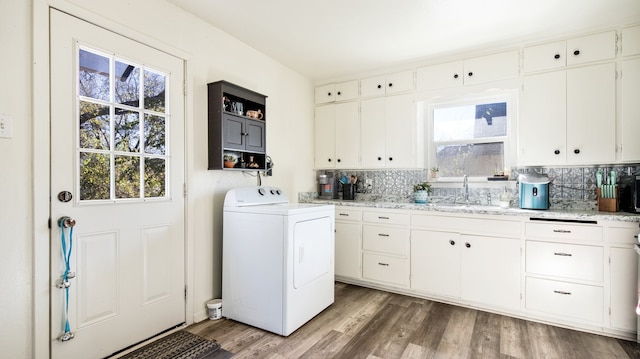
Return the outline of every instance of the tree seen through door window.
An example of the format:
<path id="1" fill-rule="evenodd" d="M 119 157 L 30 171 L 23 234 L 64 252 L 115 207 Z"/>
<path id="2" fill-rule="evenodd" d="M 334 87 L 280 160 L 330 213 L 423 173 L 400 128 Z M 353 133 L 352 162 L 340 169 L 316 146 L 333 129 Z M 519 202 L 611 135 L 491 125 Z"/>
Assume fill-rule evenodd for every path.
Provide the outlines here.
<path id="1" fill-rule="evenodd" d="M 168 121 L 166 89 L 168 79 L 167 75 L 139 64 L 91 49 L 80 47 L 78 55 L 77 89 L 78 129 L 79 192 L 81 201 L 158 198 L 167 197 L 168 150 L 166 137 Z"/>

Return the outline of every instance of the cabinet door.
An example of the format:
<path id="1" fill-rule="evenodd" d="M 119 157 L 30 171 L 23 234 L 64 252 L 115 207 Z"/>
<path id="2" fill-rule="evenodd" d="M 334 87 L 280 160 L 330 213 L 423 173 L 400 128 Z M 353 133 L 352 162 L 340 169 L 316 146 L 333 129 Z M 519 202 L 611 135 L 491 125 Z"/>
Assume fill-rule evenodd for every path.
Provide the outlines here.
<path id="1" fill-rule="evenodd" d="M 246 119 L 246 150 L 252 152 L 263 153 L 266 151 L 265 142 L 265 121 Z"/>
<path id="2" fill-rule="evenodd" d="M 640 54 L 640 26 L 636 26 L 623 29 L 622 36 L 622 51 L 624 56 L 629 56 L 636 55 Z"/>
<path id="3" fill-rule="evenodd" d="M 566 74 L 564 70 L 554 72 L 524 77 L 520 116 L 518 127 L 518 165 L 559 165 L 565 163 L 566 159 Z"/>
<path id="4" fill-rule="evenodd" d="M 223 147 L 226 149 L 230 149 L 245 150 L 245 120 L 242 118 L 226 114 L 223 114 L 223 130 L 224 128 Z"/>
<path id="5" fill-rule="evenodd" d="M 409 91 L 413 90 L 413 71 L 409 70 L 388 75 L 387 74 L 385 83 L 386 87 L 386 94 L 392 94 Z"/>
<path id="6" fill-rule="evenodd" d="M 358 102 L 348 102 L 334 105 L 335 143 L 335 168 L 357 168 L 359 164 L 360 138 L 359 134 L 360 132 L 358 106 Z"/>
<path id="7" fill-rule="evenodd" d="M 367 97 L 384 95 L 386 92 L 386 80 L 385 76 L 377 76 L 375 77 L 367 78 L 361 80 L 361 97 Z"/>
<path id="8" fill-rule="evenodd" d="M 359 84 L 358 80 L 349 81 L 340 83 L 335 85 L 335 101 L 340 101 L 353 100 L 358 98 L 359 92 Z"/>
<path id="9" fill-rule="evenodd" d="M 567 70 L 567 160 L 568 164 L 592 164 L 611 163 L 615 161 L 615 70 L 615 63 L 597 65 Z"/>
<path id="10" fill-rule="evenodd" d="M 420 230 L 411 230 L 411 288 L 422 292 L 451 297 L 460 297 L 460 249 L 462 244 L 458 233 L 443 232 Z"/>
<path id="11" fill-rule="evenodd" d="M 361 229 L 362 227 L 360 223 L 347 223 L 336 221 L 335 224 L 335 275 L 353 278 L 361 278 Z"/>
<path id="12" fill-rule="evenodd" d="M 425 67 L 417 69 L 417 91 L 425 91 L 462 86 L 463 82 L 463 61 L 456 61 L 452 62 Z"/>
<path id="13" fill-rule="evenodd" d="M 566 42 L 564 41 L 524 48 L 524 72 L 530 72 L 564 67 L 566 64 Z"/>
<path id="14" fill-rule="evenodd" d="M 519 52 L 516 50 L 464 60 L 464 84 L 468 85 L 493 81 L 515 78 L 519 75 Z"/>
<path id="15" fill-rule="evenodd" d="M 317 107 L 316 106 L 315 113 L 315 168 L 335 168 L 335 128 L 334 105 L 326 105 Z"/>
<path id="16" fill-rule="evenodd" d="M 640 147 L 638 134 L 640 134 L 640 102 L 637 95 L 640 94 L 640 58 L 623 60 L 622 79 L 622 91 L 621 138 L 622 151 L 621 152 L 621 160 L 627 162 L 633 161 L 634 162 L 640 161 Z M 640 33 L 637 40 L 640 42 Z"/>
<path id="17" fill-rule="evenodd" d="M 610 31 L 608 32 L 571 39 L 567 41 L 567 65 L 575 65 L 590 62 L 611 59 L 615 58 L 616 50 L 616 35 L 615 31 Z"/>
<path id="18" fill-rule="evenodd" d="M 520 309 L 520 239 L 461 235 L 461 297 L 467 300 L 505 308 Z"/>
<path id="19" fill-rule="evenodd" d="M 385 98 L 376 98 L 361 101 L 361 139 L 362 167 L 367 169 L 374 168 L 383 168 L 386 164 L 385 156 L 386 152 L 385 118 L 386 112 Z"/>
<path id="20" fill-rule="evenodd" d="M 385 138 L 386 146 L 385 150 L 386 168 L 411 168 L 415 167 L 416 129 L 415 125 L 416 121 L 413 109 L 414 103 L 412 94 L 405 95 L 391 96 L 386 98 L 385 111 Z"/>
<path id="21" fill-rule="evenodd" d="M 315 88 L 315 104 L 320 104 L 332 102 L 334 101 L 336 96 L 335 93 L 336 87 L 335 89 L 335 84 L 326 84 L 328 85 L 319 86 Z"/>
<path id="22" fill-rule="evenodd" d="M 610 289 L 611 321 L 611 327 L 624 330 L 630 330 L 635 331 L 637 328 L 637 316 L 635 311 L 638 300 L 638 253 L 632 248 L 620 248 L 612 247 L 610 250 L 610 274 L 611 285 Z"/>

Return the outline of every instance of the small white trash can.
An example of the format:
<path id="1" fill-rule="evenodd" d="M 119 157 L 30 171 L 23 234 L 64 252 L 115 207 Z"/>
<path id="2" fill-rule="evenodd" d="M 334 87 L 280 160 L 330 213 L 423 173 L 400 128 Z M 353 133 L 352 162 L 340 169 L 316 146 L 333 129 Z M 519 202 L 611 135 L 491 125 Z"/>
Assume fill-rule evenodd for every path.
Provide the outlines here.
<path id="1" fill-rule="evenodd" d="M 220 299 L 215 299 L 208 302 L 207 305 L 209 317 L 209 319 L 214 320 L 220 319 L 222 316 L 222 300 Z"/>

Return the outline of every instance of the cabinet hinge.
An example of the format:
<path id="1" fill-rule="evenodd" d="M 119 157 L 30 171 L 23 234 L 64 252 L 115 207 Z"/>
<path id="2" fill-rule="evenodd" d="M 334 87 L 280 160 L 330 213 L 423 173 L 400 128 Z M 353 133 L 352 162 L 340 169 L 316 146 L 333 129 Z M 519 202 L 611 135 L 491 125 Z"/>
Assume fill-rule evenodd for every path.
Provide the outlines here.
<path id="1" fill-rule="evenodd" d="M 186 301 L 187 298 L 187 293 L 188 295 L 187 287 L 185 284 L 184 293 L 184 297 Z"/>
<path id="2" fill-rule="evenodd" d="M 183 95 L 186 96 L 187 94 L 187 85 L 186 80 L 183 84 Z"/>
<path id="3" fill-rule="evenodd" d="M 187 198 L 188 192 L 187 188 L 187 184 L 185 182 L 183 185 L 183 197 L 186 198 Z"/>

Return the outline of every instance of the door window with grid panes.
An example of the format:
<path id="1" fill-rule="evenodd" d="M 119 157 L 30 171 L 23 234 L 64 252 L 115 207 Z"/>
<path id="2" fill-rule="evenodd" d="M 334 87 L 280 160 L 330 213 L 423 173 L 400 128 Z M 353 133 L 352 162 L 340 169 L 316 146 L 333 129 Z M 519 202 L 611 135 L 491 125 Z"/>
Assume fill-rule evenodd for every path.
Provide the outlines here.
<path id="1" fill-rule="evenodd" d="M 78 55 L 78 133 L 77 142 L 80 201 L 119 200 L 140 200 L 152 198 L 165 198 L 169 197 L 167 177 L 169 163 L 168 132 L 167 84 L 168 75 L 140 64 L 86 47 L 80 47 Z"/>

